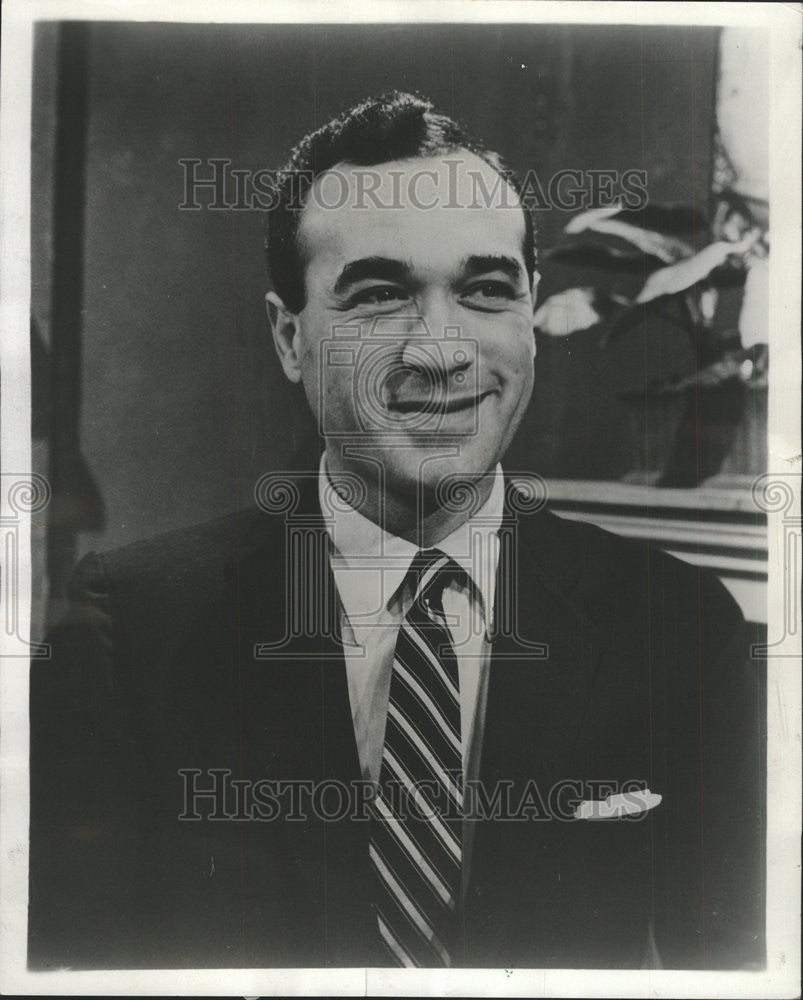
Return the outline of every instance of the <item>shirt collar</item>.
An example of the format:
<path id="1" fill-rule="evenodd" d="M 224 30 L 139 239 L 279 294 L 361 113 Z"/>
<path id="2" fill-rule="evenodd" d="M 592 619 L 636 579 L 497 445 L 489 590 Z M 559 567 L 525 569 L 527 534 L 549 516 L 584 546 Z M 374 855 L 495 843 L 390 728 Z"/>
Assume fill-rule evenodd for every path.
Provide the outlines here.
<path id="1" fill-rule="evenodd" d="M 347 615 L 357 633 L 359 620 L 365 625 L 382 619 L 391 598 L 397 591 L 408 572 L 413 558 L 419 550 L 416 545 L 386 531 L 353 508 L 335 493 L 327 473 L 324 453 L 321 458 L 318 478 L 320 507 L 335 550 L 333 564 L 339 593 Z M 488 627 L 493 609 L 498 556 L 498 533 L 504 510 L 504 478 L 500 464 L 496 465 L 491 493 L 482 507 L 435 546 L 448 555 L 465 570 L 481 594 Z"/>

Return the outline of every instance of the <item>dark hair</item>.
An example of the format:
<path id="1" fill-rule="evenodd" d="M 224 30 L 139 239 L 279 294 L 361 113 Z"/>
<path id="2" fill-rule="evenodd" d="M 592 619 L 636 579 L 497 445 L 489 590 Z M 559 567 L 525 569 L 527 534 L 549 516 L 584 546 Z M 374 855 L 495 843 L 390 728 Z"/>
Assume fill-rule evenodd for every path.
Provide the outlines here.
<path id="1" fill-rule="evenodd" d="M 292 152 L 289 163 L 278 173 L 273 210 L 268 213 L 268 234 L 266 244 L 268 267 L 274 289 L 289 310 L 296 313 L 303 309 L 305 302 L 304 264 L 298 243 L 298 231 L 305 196 L 316 177 L 342 162 L 363 166 L 466 150 L 485 160 L 520 196 L 521 182 L 499 155 L 470 138 L 455 121 L 435 111 L 431 102 L 419 96 L 393 90 L 387 94 L 370 98 L 347 110 L 317 130 L 305 136 Z M 535 265 L 535 241 L 532 215 L 523 205 L 525 228 L 523 251 L 528 276 L 532 275 Z"/>

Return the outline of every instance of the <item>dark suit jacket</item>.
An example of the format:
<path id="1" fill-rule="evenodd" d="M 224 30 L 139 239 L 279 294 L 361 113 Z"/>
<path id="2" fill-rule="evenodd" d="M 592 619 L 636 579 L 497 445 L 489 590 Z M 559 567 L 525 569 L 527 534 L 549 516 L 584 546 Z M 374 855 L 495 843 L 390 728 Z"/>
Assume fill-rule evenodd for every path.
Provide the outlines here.
<path id="1" fill-rule="evenodd" d="M 74 577 L 72 611 L 50 635 L 54 655 L 32 671 L 30 964 L 35 968 L 361 966 L 381 963 L 369 901 L 368 824 L 358 819 L 182 820 L 186 769 L 200 770 L 199 788 L 214 768 L 245 780 L 360 781 L 342 647 L 329 626 L 337 619 L 334 583 L 325 557 L 297 578 L 299 537 L 324 538 L 314 476 L 302 482 L 289 510 L 277 500 L 276 515 L 255 509 L 82 561 Z M 763 706 L 758 664 L 748 658 L 745 626 L 734 601 L 715 578 L 662 552 L 540 510 L 529 514 L 508 482 L 503 533 L 514 541 L 502 551 L 481 772 L 487 791 L 506 783 L 513 801 L 535 786 L 549 813 L 551 790 L 598 782 L 639 782 L 664 799 L 639 821 L 558 821 L 536 804 L 517 822 L 489 819 L 478 824 L 464 915 L 466 966 L 639 968 L 651 929 L 666 968 L 725 968 L 763 962 Z M 321 599 L 307 603 L 307 631 L 292 620 L 310 580 Z"/>

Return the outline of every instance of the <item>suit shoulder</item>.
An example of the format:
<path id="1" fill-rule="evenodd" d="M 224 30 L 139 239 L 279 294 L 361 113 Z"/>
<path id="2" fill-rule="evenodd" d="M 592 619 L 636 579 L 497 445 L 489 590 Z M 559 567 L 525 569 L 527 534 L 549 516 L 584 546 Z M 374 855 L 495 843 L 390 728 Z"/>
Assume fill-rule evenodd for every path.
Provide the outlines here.
<path id="1" fill-rule="evenodd" d="M 725 586 L 712 571 L 678 558 L 651 542 L 622 536 L 589 522 L 576 520 L 546 510 L 539 513 L 540 525 L 531 537 L 545 571 L 556 577 L 561 590 L 591 611 L 609 607 L 612 601 L 630 603 L 632 607 L 648 609 L 660 604 L 666 609 L 673 607 L 678 615 L 695 614 L 702 607 L 710 623 L 721 623 L 726 630 L 736 627 L 743 619 L 739 606 Z"/>
<path id="2" fill-rule="evenodd" d="M 267 528 L 265 516 L 257 508 L 244 508 L 212 520 L 173 530 L 163 534 L 91 555 L 84 561 L 99 565 L 113 594 L 125 598 L 139 595 L 144 598 L 167 594 L 197 595 L 201 592 L 215 590 L 223 581 L 226 566 L 254 548 Z"/>

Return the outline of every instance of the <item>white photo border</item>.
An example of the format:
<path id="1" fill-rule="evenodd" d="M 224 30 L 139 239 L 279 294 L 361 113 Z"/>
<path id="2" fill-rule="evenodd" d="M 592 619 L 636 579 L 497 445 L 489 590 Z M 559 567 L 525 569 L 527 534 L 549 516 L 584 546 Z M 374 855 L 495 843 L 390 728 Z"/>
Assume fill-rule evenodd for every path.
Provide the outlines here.
<path id="1" fill-rule="evenodd" d="M 772 241 L 770 343 L 773 362 L 769 401 L 769 474 L 791 487 L 794 505 L 784 512 L 769 513 L 769 643 L 783 637 L 783 655 L 768 658 L 768 821 L 767 968 L 756 972 L 618 971 L 603 970 L 450 970 L 302 969 L 81 971 L 27 972 L 26 965 L 28 817 L 28 666 L 21 639 L 29 633 L 31 593 L 30 518 L 22 514 L 14 526 L 20 573 L 13 591 L 4 575 L 2 600 L 16 602 L 17 636 L 0 629 L 0 771 L 2 778 L 0 917 L 0 988 L 3 993 L 60 995 L 418 995 L 642 997 L 790 997 L 799 995 L 801 746 L 800 621 L 796 615 L 791 634 L 784 632 L 790 579 L 800 581 L 800 505 L 801 69 L 800 65 L 801 7 L 794 4 L 605 2 L 472 2 L 468 0 L 407 0 L 340 4 L 259 0 L 193 0 L 106 2 L 102 0 L 8 0 L 3 4 L 2 97 L 0 104 L 0 180 L 2 247 L 0 326 L 2 333 L 2 479 L 31 477 L 29 341 L 30 273 L 30 146 L 33 24 L 38 20 L 312 23 L 393 23 L 398 22 L 742 25 L 769 29 L 771 42 L 770 195 Z M 0 497 L 4 527 L 10 514 L 6 487 Z M 791 548 L 786 544 L 784 521 L 797 535 Z"/>

